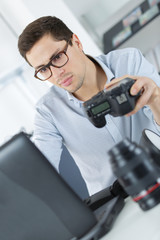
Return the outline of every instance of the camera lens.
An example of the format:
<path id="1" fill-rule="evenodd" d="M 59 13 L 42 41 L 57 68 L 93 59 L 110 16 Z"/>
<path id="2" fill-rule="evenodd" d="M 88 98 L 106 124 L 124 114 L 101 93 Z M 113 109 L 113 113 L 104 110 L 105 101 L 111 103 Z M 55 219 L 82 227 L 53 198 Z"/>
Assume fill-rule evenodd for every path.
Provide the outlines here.
<path id="1" fill-rule="evenodd" d="M 155 163 L 152 159 L 150 155 L 141 147 L 136 144 L 131 142 L 127 139 L 125 139 L 118 144 L 109 151 L 111 165 L 113 172 L 118 179 L 119 182 L 126 192 L 132 197 L 134 201 L 138 203 L 143 210 L 149 210 L 160 202 L 160 173 L 159 168 L 156 167 Z"/>

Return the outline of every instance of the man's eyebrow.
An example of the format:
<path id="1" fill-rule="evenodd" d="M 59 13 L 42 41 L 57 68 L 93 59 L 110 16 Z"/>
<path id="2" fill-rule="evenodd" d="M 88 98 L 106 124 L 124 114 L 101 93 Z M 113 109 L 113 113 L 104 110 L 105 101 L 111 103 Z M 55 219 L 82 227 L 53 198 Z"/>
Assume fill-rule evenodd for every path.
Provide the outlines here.
<path id="1" fill-rule="evenodd" d="M 57 55 L 60 51 L 59 47 L 51 56 L 49 59 L 49 62 L 48 63 L 44 65 L 44 64 L 39 65 L 35 67 L 36 70 L 40 68 L 40 67 L 44 67 L 45 66 Z"/>

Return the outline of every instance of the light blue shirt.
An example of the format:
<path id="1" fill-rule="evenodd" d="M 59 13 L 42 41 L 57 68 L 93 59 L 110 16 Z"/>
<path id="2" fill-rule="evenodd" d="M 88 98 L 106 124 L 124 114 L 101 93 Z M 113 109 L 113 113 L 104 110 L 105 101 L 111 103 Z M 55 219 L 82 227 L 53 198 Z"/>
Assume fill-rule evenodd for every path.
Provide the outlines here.
<path id="1" fill-rule="evenodd" d="M 89 194 L 92 194 L 103 189 L 112 183 L 114 179 L 109 162 L 109 157 L 107 152 L 117 143 L 127 137 L 132 141 L 139 143 L 141 135 L 143 129 L 148 128 L 158 133 L 158 127 L 154 121 L 152 113 L 149 107 L 144 107 L 131 117 L 113 117 L 110 115 L 106 115 L 106 120 L 107 124 L 102 128 L 97 128 L 91 124 L 84 114 L 82 106 L 83 103 L 77 99 L 71 94 L 64 90 L 53 85 L 49 90 L 47 94 L 41 98 L 36 107 L 37 113 L 35 119 L 34 141 L 38 147 L 48 159 L 54 167 L 58 170 L 62 148 L 62 143 L 66 146 L 79 168 L 88 188 Z M 139 50 L 132 48 L 128 48 L 126 49 L 113 51 L 108 54 L 97 57 L 95 59 L 103 69 L 107 76 L 109 82 L 112 78 L 116 78 L 126 74 L 140 76 L 146 76 L 154 80 L 160 86 L 160 78 L 154 67 L 144 58 Z"/>

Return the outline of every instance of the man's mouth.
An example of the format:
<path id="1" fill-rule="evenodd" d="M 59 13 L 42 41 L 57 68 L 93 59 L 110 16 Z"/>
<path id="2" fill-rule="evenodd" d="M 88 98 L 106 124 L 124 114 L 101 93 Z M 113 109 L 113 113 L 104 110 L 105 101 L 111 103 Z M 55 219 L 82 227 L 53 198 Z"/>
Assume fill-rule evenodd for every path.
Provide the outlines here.
<path id="1" fill-rule="evenodd" d="M 63 86 L 64 87 L 69 86 L 72 82 L 72 76 L 71 76 L 69 77 L 68 77 L 65 79 L 61 81 L 60 81 L 59 85 Z"/>

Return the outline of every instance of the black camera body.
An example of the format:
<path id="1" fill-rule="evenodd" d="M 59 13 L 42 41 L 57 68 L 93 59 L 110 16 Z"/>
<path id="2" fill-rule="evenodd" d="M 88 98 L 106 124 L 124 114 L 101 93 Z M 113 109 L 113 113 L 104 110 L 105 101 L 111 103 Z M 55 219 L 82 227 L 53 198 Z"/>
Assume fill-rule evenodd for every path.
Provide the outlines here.
<path id="1" fill-rule="evenodd" d="M 137 95 L 132 96 L 130 93 L 130 89 L 133 84 L 134 84 L 135 80 L 130 78 L 125 78 L 120 81 L 114 84 L 109 89 L 105 89 L 94 96 L 90 99 L 84 102 L 83 106 L 88 118 L 93 124 L 95 126 L 99 128 L 104 127 L 106 123 L 105 116 L 107 114 L 109 114 L 115 117 L 120 116 L 122 116 L 132 111 L 134 108 L 137 100 L 140 95 L 140 91 Z"/>

